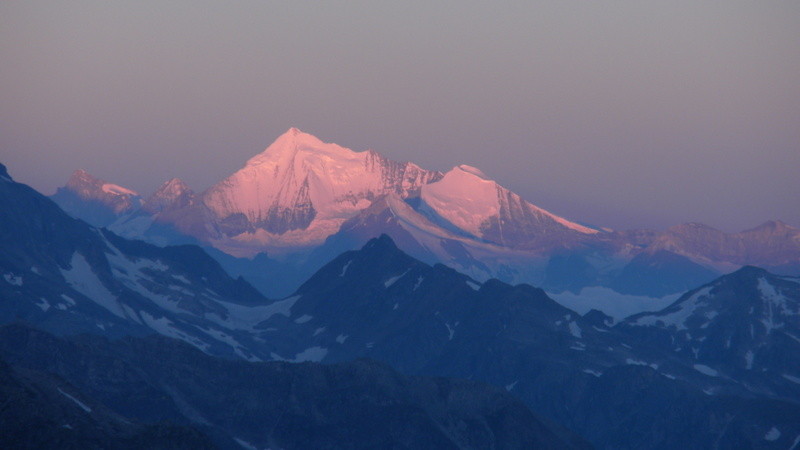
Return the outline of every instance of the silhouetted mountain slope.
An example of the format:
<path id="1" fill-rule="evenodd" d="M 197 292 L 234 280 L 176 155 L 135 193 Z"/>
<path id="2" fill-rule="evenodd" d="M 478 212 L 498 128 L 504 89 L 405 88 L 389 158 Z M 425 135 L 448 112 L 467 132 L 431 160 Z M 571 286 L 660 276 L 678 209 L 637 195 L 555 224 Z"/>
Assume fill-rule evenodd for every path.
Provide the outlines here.
<path id="1" fill-rule="evenodd" d="M 128 338 L 114 342 L 88 335 L 64 340 L 22 325 L 0 326 L 0 355 L 19 366 L 56 374 L 116 412 L 138 420 L 201 424 L 216 434 L 238 442 L 243 446 L 293 448 L 585 448 L 579 439 L 561 430 L 555 432 L 532 414 L 525 406 L 503 391 L 473 382 L 438 378 L 405 377 L 383 365 L 367 360 L 332 365 L 273 363 L 251 363 L 213 358 L 175 340 L 155 336 L 142 339 Z"/>
<path id="2" fill-rule="evenodd" d="M 99 448 L 134 449 L 146 448 L 157 449 L 196 449 L 216 447 L 210 439 L 195 429 L 165 424 L 138 424 L 113 412 L 82 394 L 68 383 L 56 377 L 30 369 L 15 368 L 0 360 L 0 397 L 2 404 L 0 411 L 0 447 L 8 449 L 15 448 L 63 448 L 84 449 Z"/>

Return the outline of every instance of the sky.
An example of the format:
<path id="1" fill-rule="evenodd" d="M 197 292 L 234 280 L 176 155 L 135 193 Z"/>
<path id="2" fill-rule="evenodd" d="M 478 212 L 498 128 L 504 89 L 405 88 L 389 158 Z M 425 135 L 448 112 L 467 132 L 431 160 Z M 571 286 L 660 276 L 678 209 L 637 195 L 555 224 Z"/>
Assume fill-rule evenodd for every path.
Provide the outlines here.
<path id="1" fill-rule="evenodd" d="M 393 159 L 413 162 L 428 169 L 447 170 L 458 164 L 471 164 L 534 204 L 578 222 L 620 229 L 647 227 L 662 229 L 683 222 L 701 222 L 728 231 L 739 231 L 775 218 L 800 227 L 800 2 L 742 1 L 432 2 L 172 1 L 0 1 L 0 159 L 16 179 L 50 195 L 77 168 L 147 195 L 168 179 L 179 176 L 198 192 L 231 174 L 291 126 L 355 150 L 373 149 Z"/>

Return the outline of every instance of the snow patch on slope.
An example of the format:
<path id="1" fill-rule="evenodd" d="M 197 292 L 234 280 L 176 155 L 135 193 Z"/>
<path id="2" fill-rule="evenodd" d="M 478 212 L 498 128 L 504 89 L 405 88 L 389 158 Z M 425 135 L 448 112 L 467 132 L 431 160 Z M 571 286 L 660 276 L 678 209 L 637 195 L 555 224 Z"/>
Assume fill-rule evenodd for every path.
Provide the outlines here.
<path id="1" fill-rule="evenodd" d="M 777 428 L 773 426 L 764 436 L 764 440 L 770 441 L 775 441 L 780 438 L 781 434 L 781 433 Z"/>
<path id="2" fill-rule="evenodd" d="M 717 377 L 718 375 L 718 371 L 707 366 L 702 364 L 695 364 L 693 367 L 695 370 L 705 375 L 713 377 Z"/>
<path id="3" fill-rule="evenodd" d="M 319 362 L 323 360 L 329 351 L 325 348 L 317 346 L 315 346 L 304 350 L 296 355 L 292 361 L 293 362 L 304 362 L 308 361 L 313 362 Z"/>
<path id="4" fill-rule="evenodd" d="M 401 274 L 390 278 L 384 282 L 384 286 L 387 288 L 391 286 L 400 279 L 408 273 L 410 269 L 408 270 L 407 270 Z"/>
<path id="5" fill-rule="evenodd" d="M 72 288 L 81 293 L 99 305 L 121 318 L 127 318 L 115 295 L 109 291 L 93 271 L 92 268 L 81 253 L 75 252 L 72 257 L 70 264 L 70 269 L 61 269 L 61 273 L 66 281 Z"/>
<path id="6" fill-rule="evenodd" d="M 58 391 L 65 397 L 72 401 L 87 413 L 91 413 L 92 409 L 88 406 L 73 396 L 65 392 L 60 388 L 58 388 Z"/>
<path id="7" fill-rule="evenodd" d="M 102 184 L 102 191 L 109 194 L 123 196 L 138 196 L 138 193 L 131 190 L 118 185 L 109 183 Z"/>
<path id="8" fill-rule="evenodd" d="M 695 311 L 706 304 L 704 301 L 709 295 L 714 286 L 706 286 L 696 292 L 690 297 L 665 314 L 650 315 L 639 318 L 635 323 L 636 325 L 645 326 L 655 325 L 661 322 L 667 327 L 674 327 L 678 330 L 687 330 L 686 321 L 695 314 Z"/>

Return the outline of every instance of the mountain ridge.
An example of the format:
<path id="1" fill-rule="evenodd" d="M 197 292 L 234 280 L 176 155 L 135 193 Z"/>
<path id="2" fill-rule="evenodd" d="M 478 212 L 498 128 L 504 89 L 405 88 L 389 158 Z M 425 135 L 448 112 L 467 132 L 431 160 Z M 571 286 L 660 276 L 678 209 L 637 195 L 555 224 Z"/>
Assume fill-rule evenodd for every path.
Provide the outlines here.
<path id="1" fill-rule="evenodd" d="M 755 264 L 786 275 L 800 274 L 800 230 L 777 221 L 737 233 L 726 233 L 698 223 L 679 224 L 663 231 L 645 230 L 620 231 L 590 228 L 544 210 L 490 179 L 480 169 L 460 164 L 446 173 L 426 170 L 410 162 L 395 162 L 371 150 L 357 152 L 322 140 L 293 127 L 232 174 L 197 195 L 184 186 L 178 198 L 150 198 L 140 210 L 116 216 L 116 222 L 101 224 L 128 238 L 143 238 L 159 245 L 192 242 L 217 249 L 240 260 L 225 267 L 236 275 L 245 274 L 269 296 L 285 296 L 297 287 L 297 282 L 269 283 L 253 274 L 279 266 L 307 277 L 341 251 L 354 249 L 382 233 L 389 233 L 407 251 L 428 262 L 443 262 L 478 279 L 500 278 L 509 283 L 529 282 L 558 293 L 602 286 L 627 295 L 658 297 L 674 294 L 747 264 Z M 61 204 L 79 218 L 92 219 L 92 204 L 80 209 Z M 656 286 L 638 281 L 658 277 L 661 265 L 670 272 Z M 246 262 L 259 254 L 269 255 L 269 266 Z M 375 222 L 377 209 L 384 209 L 382 222 Z M 567 276 L 579 272 L 580 278 Z"/>

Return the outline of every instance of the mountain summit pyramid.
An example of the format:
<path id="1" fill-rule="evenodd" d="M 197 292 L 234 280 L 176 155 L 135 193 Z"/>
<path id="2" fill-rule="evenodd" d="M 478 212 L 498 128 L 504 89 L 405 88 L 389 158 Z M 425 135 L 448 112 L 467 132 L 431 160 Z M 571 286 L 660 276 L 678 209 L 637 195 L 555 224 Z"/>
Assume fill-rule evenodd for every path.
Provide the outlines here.
<path id="1" fill-rule="evenodd" d="M 439 172 L 424 170 L 412 163 L 401 163 L 392 161 L 373 151 L 356 152 L 334 144 L 325 143 L 313 136 L 292 127 L 260 154 L 250 159 L 243 168 L 209 189 L 202 196 L 203 203 L 221 221 L 226 222 L 225 234 L 231 238 L 246 233 L 253 234 L 246 238 L 266 242 L 293 241 L 279 236 L 302 230 L 302 239 L 320 241 L 337 231 L 342 222 L 366 208 L 378 196 L 393 192 L 405 198 L 418 192 L 421 186 L 442 177 Z"/>

